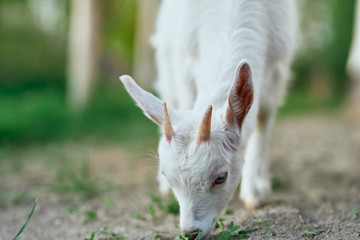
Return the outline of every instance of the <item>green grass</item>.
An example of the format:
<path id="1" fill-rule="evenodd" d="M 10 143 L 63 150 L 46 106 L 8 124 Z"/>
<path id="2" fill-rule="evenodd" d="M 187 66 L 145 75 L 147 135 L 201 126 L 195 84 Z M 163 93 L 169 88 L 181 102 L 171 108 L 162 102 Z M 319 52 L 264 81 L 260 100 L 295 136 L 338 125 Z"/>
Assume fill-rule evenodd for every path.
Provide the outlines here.
<path id="1" fill-rule="evenodd" d="M 240 226 L 235 225 L 233 221 L 231 221 L 229 225 L 225 226 L 224 222 L 225 220 L 224 218 L 220 218 L 216 221 L 214 229 L 219 231 L 216 237 L 220 240 L 241 239 L 245 239 L 249 238 L 251 233 L 256 231 L 260 229 L 254 227 L 258 226 L 260 227 L 268 225 L 267 221 L 261 221 L 257 220 L 253 222 L 253 226 L 249 226 L 242 228 L 238 227 Z M 268 229 L 265 230 L 267 231 L 263 233 L 267 235 L 268 236 L 273 236 L 277 235 L 275 231 L 271 231 Z"/>
<path id="2" fill-rule="evenodd" d="M 158 234 L 154 236 L 154 240 L 163 240 L 164 239 L 162 235 Z"/>
<path id="3" fill-rule="evenodd" d="M 27 200 L 30 198 L 30 194 L 28 190 L 24 190 L 26 191 L 19 192 L 12 194 L 10 198 L 10 202 L 14 204 L 18 204 Z"/>
<path id="4" fill-rule="evenodd" d="M 150 214 L 152 218 L 156 218 L 156 211 L 154 205 L 150 204 L 148 209 Z"/>
<path id="5" fill-rule="evenodd" d="M 58 179 L 56 185 L 51 187 L 54 191 L 63 194 L 67 194 L 75 196 L 80 196 L 83 200 L 101 196 L 112 188 L 111 184 L 103 181 L 98 178 L 93 178 L 90 176 L 89 167 L 87 163 L 88 162 L 84 162 L 81 167 L 79 171 L 75 171 L 70 168 L 64 168 L 59 171 L 58 175 Z M 104 199 L 106 200 L 105 204 L 112 204 L 110 199 Z"/>
<path id="6" fill-rule="evenodd" d="M 84 111 L 75 113 L 69 110 L 66 100 L 64 83 L 58 84 L 50 84 L 38 82 L 8 85 L 0 89 L 0 144 L 11 145 L 27 144 L 86 139 L 91 139 L 95 142 L 112 142 L 116 141 L 123 142 L 135 141 L 139 139 L 157 139 L 157 126 L 146 118 L 132 100 L 119 81 L 109 82 L 103 81 L 94 88 L 94 92 L 88 106 Z M 320 110 L 329 111 L 338 110 L 342 102 L 334 100 L 324 101 L 318 100 L 308 92 L 301 90 L 289 92 L 284 105 L 279 111 L 279 116 L 285 116 L 293 114 L 307 113 Z"/>
<path id="7" fill-rule="evenodd" d="M 64 214 L 69 215 L 79 215 L 79 211 L 72 207 L 68 208 L 64 210 Z"/>
<path id="8" fill-rule="evenodd" d="M 322 113 L 326 113 L 330 114 L 339 112 L 343 103 L 341 99 L 336 98 L 330 99 L 325 99 L 327 100 L 317 98 L 314 94 L 309 91 L 309 89 L 296 89 L 292 90 L 289 90 L 284 100 L 283 104 L 279 109 L 279 115 L 280 117 L 292 115 L 307 114 L 317 112 Z"/>
<path id="9" fill-rule="evenodd" d="M 157 136 L 157 127 L 143 115 L 140 109 L 136 107 L 130 97 L 126 92 L 120 82 L 115 83 L 101 84 L 97 86 L 88 106 L 84 111 L 76 113 L 71 111 L 68 107 L 66 101 L 64 91 L 53 86 L 39 87 L 32 88 L 26 85 L 23 90 L 18 86 L 14 86 L 15 90 L 9 87 L 5 90 L 0 90 L 0 144 L 14 145 L 27 143 L 28 144 L 82 139 L 84 138 L 91 139 L 95 142 L 100 141 L 135 141 L 141 138 L 152 138 Z"/>
<path id="10" fill-rule="evenodd" d="M 266 226 L 268 224 L 267 221 L 255 220 L 253 222 L 254 225 L 262 226 Z"/>
<path id="11" fill-rule="evenodd" d="M 2 205 L 9 204 L 9 203 L 17 205 L 17 204 L 24 203 L 32 202 L 34 198 L 34 194 L 32 190 L 32 189 L 21 190 L 8 187 L 7 188 L 0 186 L 0 205 Z M 1 177 L 0 179 L 1 182 Z"/>
<path id="12" fill-rule="evenodd" d="M 224 231 L 225 227 L 224 223 L 222 222 L 226 219 L 222 218 L 218 218 L 215 223 L 214 229 L 220 229 L 220 231 Z"/>
<path id="13" fill-rule="evenodd" d="M 312 231 L 304 230 L 303 235 L 304 237 L 311 238 L 315 237 L 317 234 L 316 233 Z"/>
<path id="14" fill-rule="evenodd" d="M 235 225 L 233 221 L 231 221 L 231 222 L 226 229 L 220 232 L 217 236 L 219 240 L 229 240 L 234 238 L 232 237 L 241 238 L 248 238 L 250 233 L 254 231 L 256 231 L 257 230 L 251 227 L 247 227 L 240 229 L 240 227 Z"/>
<path id="15" fill-rule="evenodd" d="M 268 228 L 266 228 L 263 233 L 263 236 L 267 236 L 269 239 L 273 239 L 271 238 L 274 237 L 277 235 L 276 231 L 272 230 Z"/>
<path id="16" fill-rule="evenodd" d="M 183 236 L 180 236 L 176 239 L 179 240 L 188 240 L 191 236 L 192 235 L 197 234 L 196 238 L 194 239 L 197 240 L 198 240 L 202 234 L 202 230 L 197 231 L 199 232 L 188 233 Z"/>
<path id="17" fill-rule="evenodd" d="M 165 214 L 179 214 L 180 208 L 178 203 L 175 197 L 172 195 L 167 199 L 162 198 L 150 192 L 149 191 L 148 196 L 151 202 L 149 205 L 149 211 L 150 215 L 154 218 L 156 217 L 156 209 L 157 209 L 161 212 Z"/>
<path id="18" fill-rule="evenodd" d="M 38 201 L 38 198 L 36 198 L 33 205 L 32 209 L 26 221 L 17 234 L 13 239 L 14 240 L 16 240 L 21 234 L 26 227 L 34 212 Z"/>
<path id="19" fill-rule="evenodd" d="M 273 174 L 270 179 L 272 191 L 277 192 L 284 190 L 288 188 L 288 184 L 281 178 L 278 176 Z"/>
<path id="20" fill-rule="evenodd" d="M 114 240 L 124 240 L 125 238 L 121 235 L 113 233 L 110 233 L 107 228 L 108 227 L 104 227 L 104 228 L 99 229 L 95 231 L 91 232 L 90 237 L 83 239 L 86 240 L 94 240 L 96 236 L 99 236 L 99 239 Z"/>
<path id="21" fill-rule="evenodd" d="M 105 195 L 102 199 L 103 204 L 108 207 L 113 207 L 115 204 L 115 200 L 113 198 L 106 196 Z"/>
<path id="22" fill-rule="evenodd" d="M 351 212 L 351 216 L 354 218 L 359 217 L 359 210 L 357 210 L 353 209 Z"/>
<path id="23" fill-rule="evenodd" d="M 139 213 L 135 213 L 137 214 L 134 214 L 133 218 L 139 220 L 144 220 L 144 217 Z"/>
<path id="24" fill-rule="evenodd" d="M 24 202 L 28 202 L 28 201 L 33 199 L 33 196 L 28 189 L 23 191 L 18 191 L 14 189 L 9 190 L 4 188 L 1 188 L 0 186 L 0 204 L 10 203 L 15 204 L 19 204 Z"/>
<path id="25" fill-rule="evenodd" d="M 85 222 L 89 222 L 94 220 L 98 218 L 97 212 L 96 212 L 92 210 L 86 210 L 85 212 L 84 210 L 84 215 L 86 219 L 85 218 Z"/>
<path id="26" fill-rule="evenodd" d="M 234 210 L 230 208 L 228 208 L 225 210 L 225 214 L 228 215 L 233 215 L 234 214 Z"/>

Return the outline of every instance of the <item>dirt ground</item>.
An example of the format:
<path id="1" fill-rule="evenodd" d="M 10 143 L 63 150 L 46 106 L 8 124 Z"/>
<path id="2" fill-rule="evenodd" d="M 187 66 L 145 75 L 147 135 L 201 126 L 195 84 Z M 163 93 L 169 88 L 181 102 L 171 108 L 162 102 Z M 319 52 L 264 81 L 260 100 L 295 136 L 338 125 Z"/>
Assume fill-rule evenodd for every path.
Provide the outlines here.
<path id="1" fill-rule="evenodd" d="M 225 226 L 232 221 L 241 228 L 249 226 L 254 230 L 249 233 L 249 239 L 339 239 L 347 240 L 360 239 L 360 186 L 360 126 L 336 116 L 315 116 L 292 117 L 280 119 L 276 124 L 271 141 L 271 171 L 278 184 L 268 204 L 258 210 L 251 212 L 246 211 L 238 198 L 239 191 L 236 191 L 229 207 L 234 210 L 233 214 L 223 215 Z M 19 239 L 82 239 L 89 238 L 92 232 L 106 226 L 109 233 L 115 233 L 129 239 L 152 239 L 159 234 L 165 239 L 174 239 L 179 235 L 178 216 L 164 213 L 157 210 L 155 218 L 150 214 L 148 192 L 156 193 L 155 173 L 157 161 L 150 160 L 146 152 L 134 156 L 116 146 L 91 149 L 89 155 L 90 166 L 92 174 L 100 176 L 104 174 L 113 177 L 118 187 L 107 194 L 107 199 L 114 199 L 113 204 L 102 197 L 86 201 L 53 193 L 45 189 L 44 184 L 52 181 L 50 176 L 42 171 L 26 168 L 20 173 L 0 178 L 3 186 L 9 189 L 35 187 L 39 198 L 38 206 L 26 229 Z M 26 219 L 32 207 L 31 200 L 18 204 L 7 203 L 0 207 L 0 240 L 12 239 Z M 97 218 L 89 220 L 81 213 L 90 209 L 97 212 Z M 217 230 L 213 232 L 211 239 L 216 239 Z M 310 237 L 305 231 L 314 232 L 314 236 Z M 112 174 L 106 174 L 107 169 L 112 169 Z M 100 236 L 94 239 L 106 239 Z M 69 209 L 77 210 L 69 213 Z"/>

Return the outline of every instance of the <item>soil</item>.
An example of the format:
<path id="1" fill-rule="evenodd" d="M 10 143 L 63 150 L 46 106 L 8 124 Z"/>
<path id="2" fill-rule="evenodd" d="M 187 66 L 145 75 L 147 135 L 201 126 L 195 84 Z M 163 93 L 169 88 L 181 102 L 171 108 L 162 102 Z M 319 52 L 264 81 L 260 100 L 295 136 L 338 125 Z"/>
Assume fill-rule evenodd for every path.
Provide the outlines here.
<path id="1" fill-rule="evenodd" d="M 319 115 L 315 116 L 291 117 L 281 119 L 276 123 L 270 143 L 271 149 L 271 170 L 273 177 L 274 191 L 266 206 L 252 212 L 246 211 L 238 197 L 239 191 L 235 192 L 233 199 L 227 208 L 233 209 L 233 214 L 223 215 L 225 226 L 232 221 L 241 228 L 252 227 L 248 239 L 360 239 L 360 169 L 360 125 L 345 120 L 338 116 Z M 26 229 L 18 239 L 82 239 L 89 238 L 91 233 L 106 226 L 107 232 L 121 235 L 128 239 L 152 239 L 159 234 L 165 239 L 174 239 L 179 235 L 178 216 L 165 213 L 156 208 L 155 217 L 150 214 L 148 192 L 157 193 L 155 177 L 157 162 L 148 158 L 147 153 L 134 155 L 116 147 L 98 147 L 88 151 L 90 168 L 93 175 L 113 178 L 116 188 L 98 198 L 84 200 L 48 191 L 44 184 L 52 181 L 52 177 L 35 167 L 25 167 L 21 173 L 7 175 L 1 178 L 2 185 L 8 189 L 36 189 L 39 200 L 36 210 Z M 32 201 L 24 201 L 19 204 L 6 203 L 0 206 L 0 240 L 12 239 L 25 221 L 32 207 Z M 98 216 L 92 220 L 83 214 L 87 210 L 95 211 Z M 216 234 L 220 229 L 214 231 L 209 239 L 217 239 Z M 106 239 L 104 235 L 97 234 L 94 239 Z M 75 209 L 72 213 L 69 209 Z"/>

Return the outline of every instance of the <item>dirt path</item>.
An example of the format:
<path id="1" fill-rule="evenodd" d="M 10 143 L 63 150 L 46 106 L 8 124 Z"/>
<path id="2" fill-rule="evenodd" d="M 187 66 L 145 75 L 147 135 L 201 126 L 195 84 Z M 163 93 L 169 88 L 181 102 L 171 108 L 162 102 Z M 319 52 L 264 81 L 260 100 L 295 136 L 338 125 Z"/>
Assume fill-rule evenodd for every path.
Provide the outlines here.
<path id="1" fill-rule="evenodd" d="M 265 207 L 253 212 L 246 212 L 238 198 L 238 190 L 229 206 L 235 213 L 223 216 L 225 225 L 233 221 L 241 227 L 250 226 L 254 230 L 248 234 L 251 239 L 360 239 L 360 217 L 356 211 L 360 211 L 360 127 L 336 117 L 322 116 L 307 116 L 307 117 L 283 119 L 277 122 L 271 141 L 271 165 L 276 190 Z M 165 239 L 174 239 L 179 233 L 178 226 L 178 216 L 164 213 L 156 209 L 155 218 L 151 216 L 149 209 L 150 200 L 146 194 L 151 191 L 156 193 L 156 184 L 154 179 L 156 162 L 147 160 L 144 156 L 130 156 L 121 151 L 112 149 L 99 149 L 93 151 L 90 158 L 99 161 L 101 165 L 92 164 L 94 171 L 108 167 L 113 168 L 119 188 L 108 193 L 106 198 L 102 197 L 86 202 L 54 194 L 42 189 L 36 211 L 21 239 L 83 239 L 90 236 L 91 232 L 106 226 L 108 233 L 115 233 L 123 236 L 127 239 L 153 239 L 158 233 Z M 8 204 L 0 207 L 0 240 L 11 239 L 23 223 L 32 206 L 31 201 L 16 205 Z M 23 174 L 2 179 L 4 185 L 9 187 L 26 186 L 33 179 Z M 82 213 L 88 210 L 95 211 L 98 216 L 92 220 Z M 211 239 L 217 239 L 214 231 Z M 303 231 L 314 232 L 307 234 Z M 114 202 L 108 200 L 113 198 Z"/>

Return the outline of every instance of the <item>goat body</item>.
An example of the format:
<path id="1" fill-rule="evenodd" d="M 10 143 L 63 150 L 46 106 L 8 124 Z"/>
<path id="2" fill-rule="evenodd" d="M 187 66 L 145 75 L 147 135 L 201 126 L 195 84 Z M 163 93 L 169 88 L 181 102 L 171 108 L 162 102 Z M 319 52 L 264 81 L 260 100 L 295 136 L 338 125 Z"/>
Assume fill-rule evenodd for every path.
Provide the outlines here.
<path id="1" fill-rule="evenodd" d="M 164 133 L 159 144 L 159 176 L 160 192 L 166 194 L 171 188 L 180 205 L 180 226 L 183 233 L 202 231 L 201 240 L 209 235 L 218 216 L 230 200 L 238 184 L 242 170 L 242 180 L 240 196 L 248 210 L 263 204 L 270 192 L 270 185 L 268 171 L 267 141 L 276 110 L 281 101 L 289 74 L 289 66 L 294 48 L 296 25 L 296 10 L 295 1 L 283 0 L 184 0 L 180 1 L 163 0 L 160 7 L 155 32 L 152 41 L 156 51 L 156 59 L 158 74 L 156 88 L 162 100 L 140 88 L 129 76 L 122 76 L 121 79 L 129 93 L 148 117 L 160 126 Z"/>
<path id="2" fill-rule="evenodd" d="M 348 111 L 349 117 L 360 122 L 360 4 L 359 0 L 357 0 L 355 6 L 355 15 L 353 33 L 353 37 L 350 50 L 349 55 L 347 62 L 347 72 L 350 77 L 351 81 L 351 87 L 349 93 L 347 104 Z"/>

